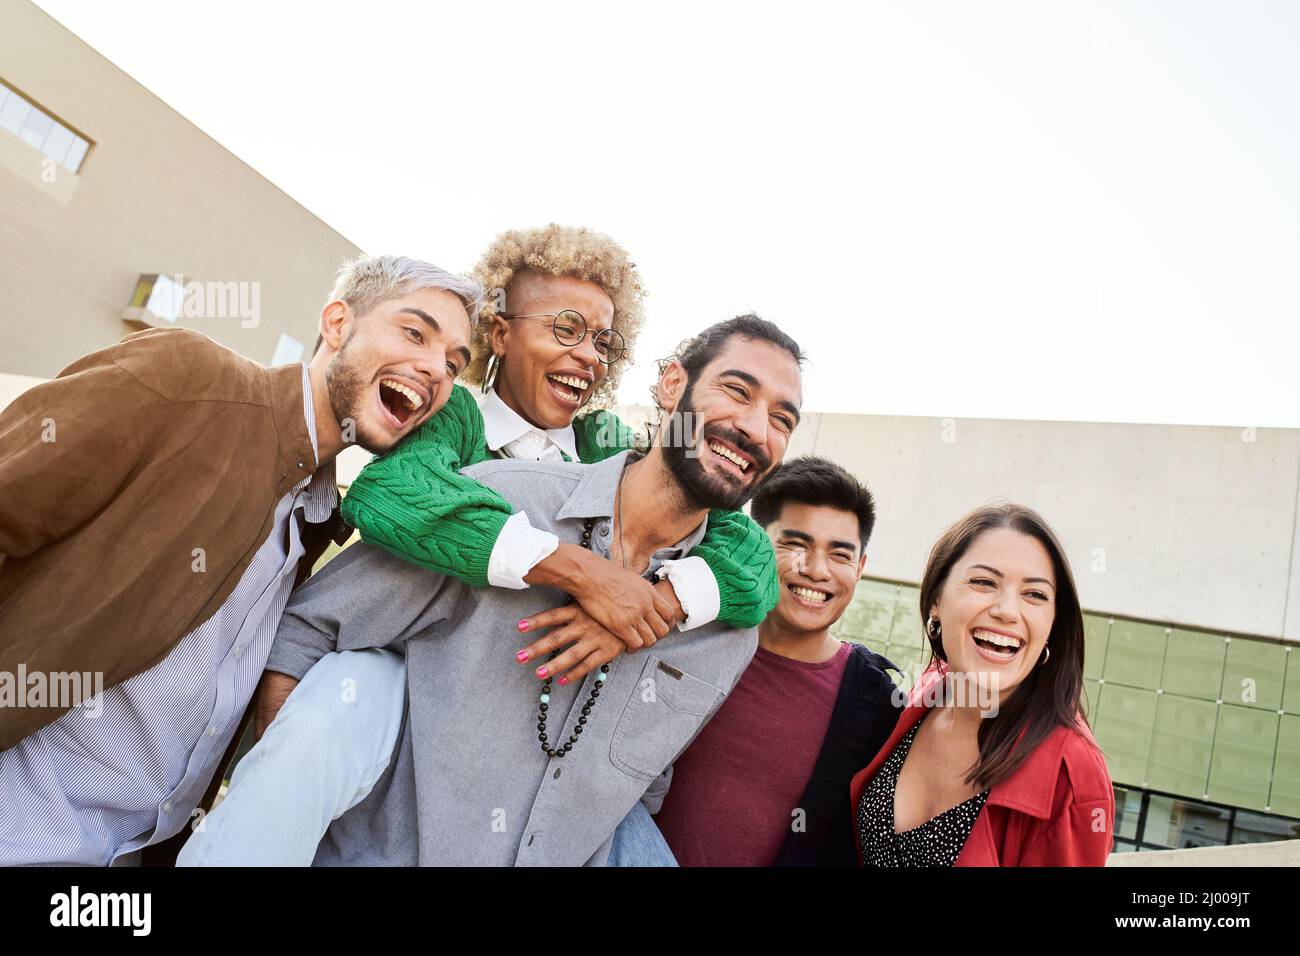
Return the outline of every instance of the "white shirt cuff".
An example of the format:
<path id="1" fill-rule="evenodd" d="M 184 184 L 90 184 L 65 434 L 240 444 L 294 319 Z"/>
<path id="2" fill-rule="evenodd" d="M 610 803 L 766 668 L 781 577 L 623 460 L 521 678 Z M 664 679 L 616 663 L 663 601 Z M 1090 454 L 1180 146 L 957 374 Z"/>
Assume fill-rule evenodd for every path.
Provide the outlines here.
<path id="1" fill-rule="evenodd" d="M 487 577 L 490 585 L 512 589 L 525 589 L 530 586 L 522 579 L 533 567 L 556 551 L 559 541 L 555 534 L 534 528 L 524 512 L 517 512 L 510 517 L 502 528 L 490 555 Z"/>
<path id="2" fill-rule="evenodd" d="M 717 619 L 720 609 L 720 593 L 713 572 L 702 557 L 691 556 L 684 559 L 665 561 L 655 574 L 660 579 L 667 578 L 672 586 L 678 601 L 686 615 L 686 619 L 678 625 L 679 630 L 685 632 L 712 622 Z"/>

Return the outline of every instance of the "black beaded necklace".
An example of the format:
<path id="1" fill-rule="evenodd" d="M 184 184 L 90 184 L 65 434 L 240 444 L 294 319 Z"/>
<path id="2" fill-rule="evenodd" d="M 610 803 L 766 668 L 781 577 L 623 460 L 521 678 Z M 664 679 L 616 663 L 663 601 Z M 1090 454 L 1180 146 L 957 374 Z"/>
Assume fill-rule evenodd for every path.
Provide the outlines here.
<path id="1" fill-rule="evenodd" d="M 553 747 L 548 740 L 547 729 L 547 713 L 549 703 L 552 677 L 549 673 L 542 688 L 540 699 L 538 721 L 538 738 L 542 749 L 548 757 L 564 757 L 572 748 L 583 731 L 591 711 L 599 697 L 601 688 L 609 672 L 609 666 L 607 662 L 601 666 L 586 704 L 582 707 L 580 715 L 567 742 L 558 747 Z M 582 546 L 591 551 L 591 536 L 595 518 L 588 518 L 584 523 Z M 561 653 L 558 649 L 549 656 L 551 661 Z M 571 597 L 567 603 L 574 603 Z"/>

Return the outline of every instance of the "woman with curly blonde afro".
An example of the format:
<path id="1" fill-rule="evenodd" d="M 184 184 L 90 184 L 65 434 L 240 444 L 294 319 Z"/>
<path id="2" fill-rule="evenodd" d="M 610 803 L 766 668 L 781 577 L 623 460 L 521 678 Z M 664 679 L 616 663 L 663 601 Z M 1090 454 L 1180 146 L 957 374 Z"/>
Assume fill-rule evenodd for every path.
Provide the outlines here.
<path id="1" fill-rule="evenodd" d="M 562 285 L 581 294 L 584 290 L 601 315 L 587 318 L 619 334 L 624 348 L 621 358 L 602 368 L 593 368 L 599 379 L 583 398 L 583 408 L 606 408 L 614 402 L 623 369 L 633 362 L 633 348 L 644 319 L 643 302 L 644 290 L 635 266 L 624 249 L 607 236 L 584 228 L 567 228 L 552 224 L 542 229 L 506 231 L 497 237 L 485 252 L 473 272 L 487 293 L 471 345 L 473 359 L 461 377 L 469 384 L 481 387 L 492 356 L 502 359 L 509 347 L 510 325 L 502 314 L 524 314 L 532 310 L 538 291 Z M 571 280 L 567 283 L 546 282 L 546 278 Z"/>
<path id="2" fill-rule="evenodd" d="M 552 224 L 542 228 L 505 231 L 492 242 L 473 271 L 486 292 L 471 343 L 473 357 L 462 378 L 481 392 L 477 401 L 467 388 L 457 386 L 445 407 L 392 451 L 364 468 L 342 503 L 344 516 L 367 540 L 418 564 L 478 586 L 526 587 L 541 584 L 567 590 L 589 616 L 632 648 L 653 643 L 677 623 L 683 630 L 719 619 L 743 628 L 758 625 L 777 598 L 774 562 L 741 568 L 728 556 L 751 551 L 764 532 L 740 512 L 717 513 L 692 557 L 671 566 L 666 579 L 652 587 L 635 575 L 536 529 L 496 493 L 458 471 L 463 467 L 495 456 L 594 463 L 635 446 L 635 434 L 608 410 L 644 320 L 644 288 L 630 255 L 610 237 L 591 230 Z"/>

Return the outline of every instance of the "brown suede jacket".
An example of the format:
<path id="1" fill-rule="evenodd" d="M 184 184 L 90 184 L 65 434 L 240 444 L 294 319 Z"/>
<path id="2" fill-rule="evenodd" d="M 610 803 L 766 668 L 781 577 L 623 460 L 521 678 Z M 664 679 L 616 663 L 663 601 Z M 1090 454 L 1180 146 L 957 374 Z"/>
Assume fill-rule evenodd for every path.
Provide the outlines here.
<path id="1" fill-rule="evenodd" d="M 197 333 L 181 329 L 155 329 L 129 335 L 119 344 L 80 358 L 51 381 L 26 391 L 0 414 L 0 674 L 35 673 L 103 672 L 103 687 L 111 687 L 159 662 L 183 636 L 209 618 L 227 599 L 270 530 L 277 501 L 317 467 L 304 414 L 301 366 L 295 365 L 269 369 Z M 68 708 L 0 707 L 0 751 L 57 718 Z M 327 523 L 307 527 L 307 552 L 298 570 L 300 582 L 332 539 L 342 544 L 349 530 L 336 512 Z"/>

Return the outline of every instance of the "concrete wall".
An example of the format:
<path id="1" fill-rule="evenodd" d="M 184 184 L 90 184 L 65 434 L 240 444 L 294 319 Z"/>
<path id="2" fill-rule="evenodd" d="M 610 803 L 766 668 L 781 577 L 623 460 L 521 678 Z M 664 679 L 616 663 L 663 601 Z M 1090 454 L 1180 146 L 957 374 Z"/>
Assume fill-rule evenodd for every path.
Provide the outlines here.
<path id="1" fill-rule="evenodd" d="M 1174 850 L 1147 851 L 1132 853 L 1111 853 L 1105 864 L 1112 867 L 1182 867 L 1281 866 L 1291 867 L 1300 866 L 1300 840 Z"/>
<path id="2" fill-rule="evenodd" d="M 358 249 L 27 0 L 0 0 L 0 78 L 94 143 L 78 175 L 57 168 L 54 182 L 43 182 L 40 153 L 11 134 L 0 130 L 0 287 L 5 291 L 0 323 L 0 373 L 48 378 L 81 354 L 109 345 L 134 330 L 120 318 L 141 273 L 181 274 L 193 281 L 260 283 L 260 325 L 245 329 L 238 318 L 193 318 L 180 321 L 259 361 L 270 363 L 281 331 L 312 347 L 318 317 L 338 264 Z"/>
<path id="3" fill-rule="evenodd" d="M 974 506 L 1006 499 L 1038 509 L 1065 543 L 1086 609 L 1188 626 L 1300 641 L 1300 430 L 1220 428 L 812 414 L 800 425 L 787 455 L 820 454 L 844 465 L 866 482 L 878 499 L 878 523 L 868 554 L 867 575 L 918 583 L 931 545 L 946 528 Z M 638 406 L 619 410 L 630 419 L 644 420 L 648 410 Z"/>

